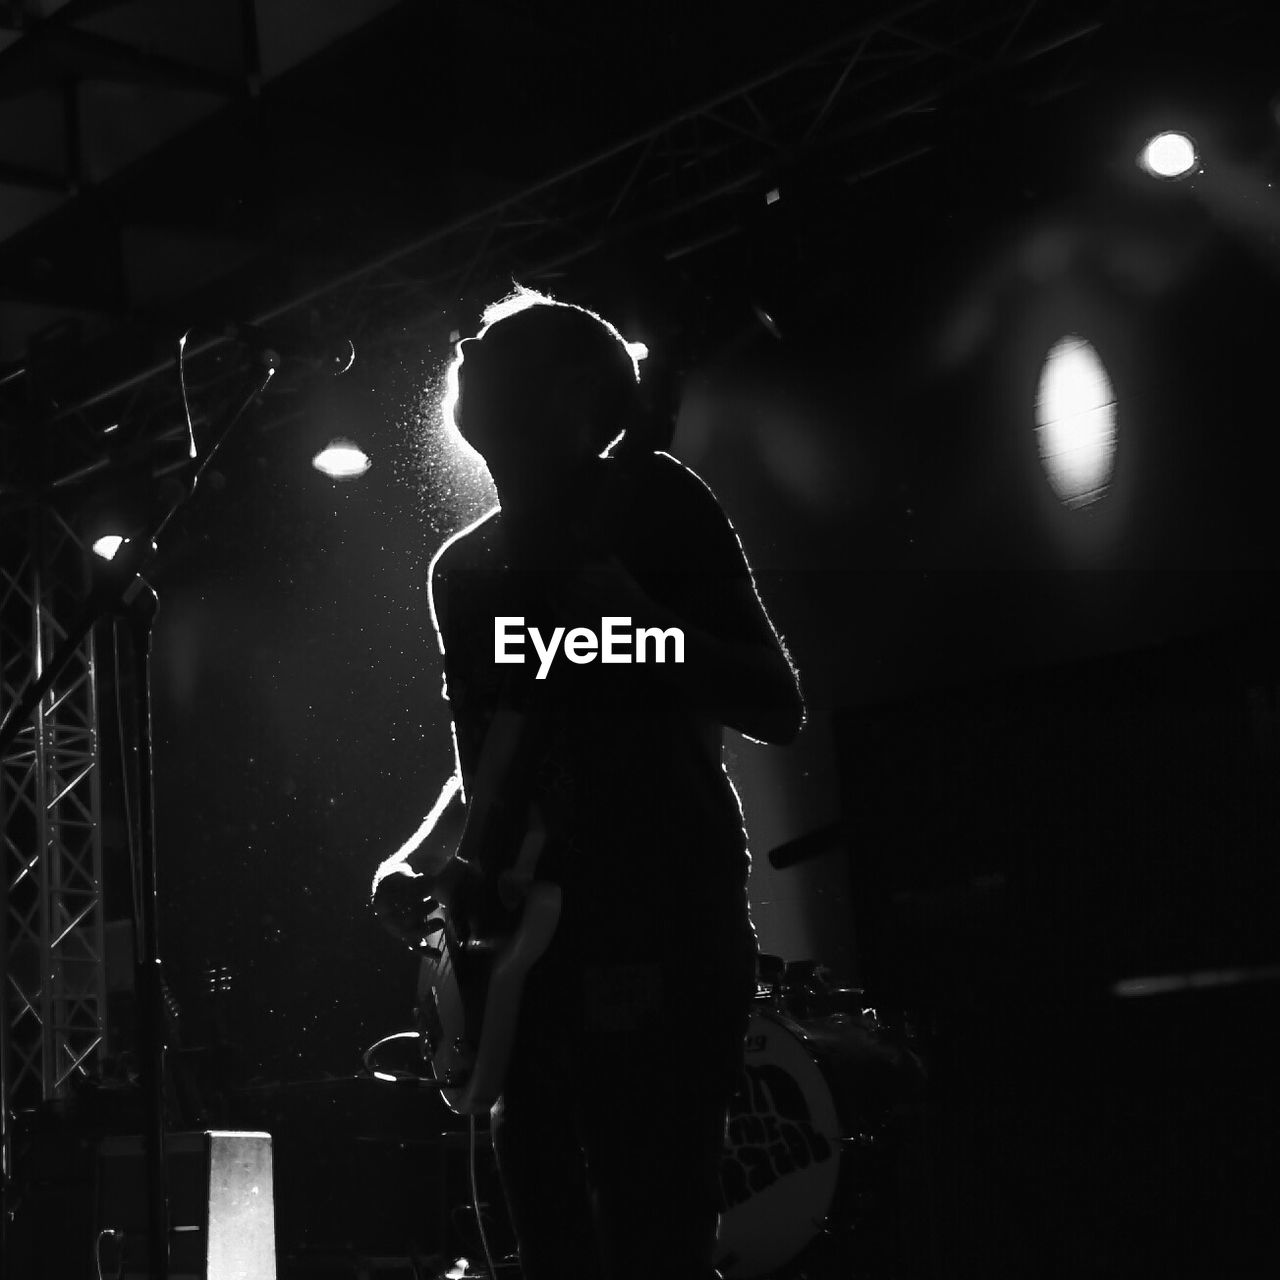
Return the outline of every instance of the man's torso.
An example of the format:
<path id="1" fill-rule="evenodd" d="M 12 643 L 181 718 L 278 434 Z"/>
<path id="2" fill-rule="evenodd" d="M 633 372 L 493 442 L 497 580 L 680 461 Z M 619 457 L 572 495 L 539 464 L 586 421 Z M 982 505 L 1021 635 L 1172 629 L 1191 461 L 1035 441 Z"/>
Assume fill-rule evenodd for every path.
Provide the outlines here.
<path id="1" fill-rule="evenodd" d="M 566 928 L 595 950 L 611 941 L 621 950 L 638 945 L 657 914 L 669 929 L 737 927 L 745 909 L 746 843 L 738 800 L 720 761 L 720 727 L 645 664 L 572 664 L 561 656 L 549 672 L 544 710 L 531 730 L 540 734 L 533 794 L 549 835 L 538 872 L 563 884 Z M 582 504 L 542 524 L 515 528 L 497 512 L 451 546 L 436 589 L 445 593 L 446 679 L 466 781 L 507 680 L 532 682 L 538 662 L 516 667 L 494 661 L 494 617 L 521 617 L 548 636 L 547 589 L 584 557 L 615 553 L 652 597 L 682 616 L 697 614 L 698 576 L 683 571 L 689 554 L 682 530 L 665 526 L 640 477 L 604 460 Z"/>

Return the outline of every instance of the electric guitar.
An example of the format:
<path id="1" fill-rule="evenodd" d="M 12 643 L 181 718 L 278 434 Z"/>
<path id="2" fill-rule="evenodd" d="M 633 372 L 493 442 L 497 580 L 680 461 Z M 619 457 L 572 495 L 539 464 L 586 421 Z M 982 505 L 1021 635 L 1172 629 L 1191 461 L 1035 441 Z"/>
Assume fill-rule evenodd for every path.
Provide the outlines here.
<path id="1" fill-rule="evenodd" d="M 463 845 L 477 851 L 473 863 L 483 884 L 472 893 L 471 904 L 489 909 L 456 914 L 436 900 L 425 917 L 417 995 L 418 1019 L 424 1052 L 445 1103 L 457 1114 L 485 1113 L 500 1097 L 511 1052 L 527 972 L 550 945 L 561 916 L 560 886 L 534 879 L 537 861 L 547 837 L 535 804 L 529 806 L 529 820 L 515 823 L 521 841 L 512 864 L 503 869 L 513 837 L 511 821 L 504 823 L 477 796 L 467 811 Z M 485 795 L 522 794 L 532 755 L 532 725 L 544 699 L 536 695 L 523 713 L 501 705 L 486 734 L 476 776 L 486 778 Z"/>

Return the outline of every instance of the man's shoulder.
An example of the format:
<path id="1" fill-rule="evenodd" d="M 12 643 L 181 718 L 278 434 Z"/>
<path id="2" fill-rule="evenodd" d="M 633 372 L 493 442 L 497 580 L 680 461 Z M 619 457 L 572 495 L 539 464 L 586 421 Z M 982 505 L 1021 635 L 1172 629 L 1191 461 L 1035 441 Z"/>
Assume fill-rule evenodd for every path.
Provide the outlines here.
<path id="1" fill-rule="evenodd" d="M 655 450 L 639 458 L 639 474 L 641 482 L 653 495 L 660 495 L 674 502 L 698 506 L 717 501 L 708 483 L 689 465 L 671 454 L 660 450 Z"/>
<path id="2" fill-rule="evenodd" d="M 731 528 L 726 515 L 710 485 L 697 471 L 673 455 L 662 451 L 654 451 L 645 458 L 643 484 L 648 501 L 655 510 L 661 511 L 664 523 L 694 538 L 719 535 L 725 528 Z"/>
<path id="3" fill-rule="evenodd" d="M 678 483 L 692 479 L 700 484 L 705 484 L 692 468 L 669 452 L 654 449 L 640 456 L 637 461 L 647 469 L 649 475 L 654 478 L 665 479 Z"/>

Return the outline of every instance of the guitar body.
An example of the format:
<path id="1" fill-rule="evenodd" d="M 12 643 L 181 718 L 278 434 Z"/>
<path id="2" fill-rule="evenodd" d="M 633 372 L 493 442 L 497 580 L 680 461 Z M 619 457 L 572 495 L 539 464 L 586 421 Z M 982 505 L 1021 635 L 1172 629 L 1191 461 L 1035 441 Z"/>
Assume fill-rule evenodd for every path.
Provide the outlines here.
<path id="1" fill-rule="evenodd" d="M 528 972 L 550 945 L 561 915 L 561 889 L 547 882 L 534 882 L 526 891 L 518 924 L 509 935 L 496 939 L 460 938 L 442 907 L 431 913 L 428 935 L 431 940 L 421 962 L 418 986 L 418 1016 L 424 1051 L 447 1105 L 457 1114 L 486 1113 L 500 1097 L 512 1049 L 520 1002 Z"/>

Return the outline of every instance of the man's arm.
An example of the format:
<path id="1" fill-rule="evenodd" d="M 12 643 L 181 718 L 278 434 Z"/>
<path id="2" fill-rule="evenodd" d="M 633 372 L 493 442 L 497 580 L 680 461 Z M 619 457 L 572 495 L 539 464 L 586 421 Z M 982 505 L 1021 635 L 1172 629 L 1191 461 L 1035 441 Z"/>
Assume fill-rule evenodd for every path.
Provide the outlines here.
<path id="1" fill-rule="evenodd" d="M 379 866 L 373 881 L 373 891 L 375 898 L 381 883 L 389 876 L 395 874 L 414 876 L 433 873 L 442 869 L 449 856 L 443 852 L 443 842 L 439 836 L 436 841 L 429 841 L 448 805 L 461 791 L 461 779 L 456 773 L 445 784 L 432 808 L 419 827 L 408 840 Z"/>
<path id="2" fill-rule="evenodd" d="M 708 486 L 696 474 L 670 455 L 655 453 L 647 502 L 674 534 L 686 558 L 674 572 L 686 575 L 684 598 L 698 603 L 695 617 L 687 604 L 681 612 L 651 597 L 617 559 L 588 569 L 565 591 L 561 604 L 580 618 L 593 609 L 602 615 L 629 616 L 636 628 L 678 629 L 684 633 L 684 662 L 655 665 L 654 673 L 715 719 L 757 741 L 783 745 L 795 740 L 806 717 L 797 673 L 759 597 L 739 539 Z"/>
<path id="3" fill-rule="evenodd" d="M 460 889 L 467 868 L 453 857 L 465 828 L 466 798 L 456 727 L 451 714 L 450 725 L 456 768 L 417 830 L 375 871 L 370 898 L 381 921 L 393 932 L 412 945 L 418 940 L 413 935 L 422 922 L 423 902 L 429 896 L 449 905 Z M 429 608 L 439 650 L 445 656 L 446 591 L 441 563 L 453 539 L 448 540 L 433 557 L 428 574 Z M 449 702 L 447 680 L 442 685 L 442 697 Z"/>
<path id="4" fill-rule="evenodd" d="M 413 947 L 420 942 L 430 898 L 452 908 L 470 877 L 468 865 L 453 856 L 462 829 L 463 809 L 458 798 L 462 779 L 455 773 L 446 783 L 431 810 L 412 836 L 379 866 L 372 883 L 371 902 L 380 921 L 398 938 Z"/>
<path id="5" fill-rule="evenodd" d="M 471 778 L 466 783 L 459 743 L 457 716 L 447 676 L 442 685 L 442 697 L 451 707 L 450 724 L 456 769 L 442 789 L 430 812 L 410 838 L 377 869 L 372 886 L 372 902 L 382 922 L 411 945 L 422 922 L 424 898 L 431 897 L 455 911 L 469 890 L 476 890 L 482 878 L 478 865 L 481 851 L 491 842 L 514 841 L 525 831 L 524 813 L 513 802 L 517 788 L 510 785 L 516 746 L 522 738 L 523 714 L 505 706 L 495 711 Z M 443 545 L 432 561 L 428 575 L 429 605 L 438 646 L 446 664 L 450 589 L 446 554 L 462 534 Z M 454 696 L 466 697 L 455 681 Z"/>

